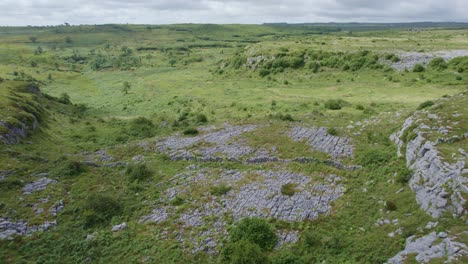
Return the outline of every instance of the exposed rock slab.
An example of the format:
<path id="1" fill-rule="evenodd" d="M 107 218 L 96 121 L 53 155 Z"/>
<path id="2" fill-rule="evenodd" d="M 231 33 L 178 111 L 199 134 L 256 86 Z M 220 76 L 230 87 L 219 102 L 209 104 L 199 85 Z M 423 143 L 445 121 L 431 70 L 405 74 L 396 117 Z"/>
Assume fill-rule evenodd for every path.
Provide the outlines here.
<path id="1" fill-rule="evenodd" d="M 161 223 L 174 216 L 177 208 L 169 203 L 177 197 L 193 193 L 192 189 L 201 186 L 217 186 L 221 184 L 233 187 L 226 193 L 217 197 L 208 192 L 204 194 L 197 200 L 191 199 L 187 202 L 195 208 L 182 213 L 175 221 L 181 224 L 182 229 L 188 228 L 192 232 L 197 232 L 188 237 L 205 237 L 210 239 L 209 243 L 203 241 L 195 243 L 200 250 L 213 251 L 220 234 L 227 234 L 224 216 L 229 215 L 236 221 L 246 217 L 256 217 L 273 218 L 286 221 L 301 221 L 307 219 L 314 219 L 323 214 L 327 214 L 331 208 L 331 203 L 343 195 L 345 188 L 340 182 L 341 178 L 332 174 L 326 178 L 325 183 L 312 181 L 310 177 L 283 171 L 258 171 L 242 172 L 235 170 L 222 171 L 218 173 L 206 169 L 196 172 L 189 172 L 178 177 L 179 184 L 166 190 L 164 197 L 160 202 L 166 204 L 155 209 L 151 215 L 143 217 L 141 221 Z M 296 192 L 291 196 L 281 194 L 281 187 L 286 184 L 295 184 Z M 194 229 L 209 225 L 209 229 L 198 232 Z M 295 237 L 285 236 L 283 241 L 295 241 Z M 182 230 L 178 240 L 190 239 L 183 236 Z M 213 247 L 206 248 L 211 243 Z"/>
<path id="2" fill-rule="evenodd" d="M 399 52 L 398 55 L 400 59 L 400 62 L 391 63 L 391 66 L 396 69 L 401 70 L 408 69 L 412 69 L 416 64 L 420 64 L 427 65 L 433 58 L 440 57 L 447 61 L 454 58 L 462 56 L 468 56 L 468 50 L 444 50 L 446 51 L 426 52 Z"/>
<path id="3" fill-rule="evenodd" d="M 9 239 L 13 238 L 15 236 L 19 236 L 30 235 L 33 233 L 41 231 L 45 231 L 57 225 L 55 220 L 50 222 L 46 221 L 41 225 L 37 225 L 29 226 L 27 222 L 23 220 L 17 222 L 13 222 L 3 218 L 0 218 L 0 240 Z"/>
<path id="4" fill-rule="evenodd" d="M 416 254 L 415 258 L 418 263 L 429 263 L 433 259 L 447 258 L 447 262 L 451 262 L 460 258 L 468 256 L 468 248 L 465 244 L 455 241 L 454 238 L 447 237 L 445 233 L 436 234 L 436 232 L 433 232 L 425 236 L 418 238 L 414 236 L 407 238 L 405 249 L 392 258 L 388 260 L 388 264 L 397 264 L 406 263 L 406 260 L 410 254 Z M 438 242 L 441 238 L 443 241 Z"/>
<path id="5" fill-rule="evenodd" d="M 40 178 L 40 179 L 28 184 L 23 187 L 23 195 L 28 195 L 34 192 L 38 191 L 45 190 L 49 184 L 55 184 L 58 182 L 55 180 L 53 180 L 49 178 L 43 177 L 44 178 Z"/>
<path id="6" fill-rule="evenodd" d="M 290 131 L 289 135 L 293 140 L 298 141 L 304 141 L 316 150 L 324 152 L 330 154 L 333 158 L 346 157 L 353 157 L 353 147 L 351 138 L 334 136 L 327 133 L 327 128 L 323 127 L 318 128 L 314 127 L 309 128 L 297 126 Z"/>

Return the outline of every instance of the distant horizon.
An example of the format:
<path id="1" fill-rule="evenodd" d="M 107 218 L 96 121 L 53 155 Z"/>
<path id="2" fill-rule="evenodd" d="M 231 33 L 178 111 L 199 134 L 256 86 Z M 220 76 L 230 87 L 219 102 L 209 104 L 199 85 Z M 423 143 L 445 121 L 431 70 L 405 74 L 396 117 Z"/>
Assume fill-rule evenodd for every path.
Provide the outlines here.
<path id="1" fill-rule="evenodd" d="M 66 22 L 59 24 L 27 25 L 0 25 L 0 27 L 48 27 L 71 26 L 94 26 L 117 25 L 136 25 L 134 26 L 143 25 L 167 26 L 170 25 L 247 25 L 259 25 L 257 26 L 266 25 L 323 25 L 332 24 L 345 25 L 349 24 L 380 25 L 390 25 L 395 24 L 399 25 L 422 24 L 466 24 L 468 27 L 468 22 L 458 21 L 424 21 L 402 22 L 357 22 L 353 21 L 349 22 L 341 22 L 331 21 L 329 22 L 273 22 L 251 23 L 200 23 L 194 22 L 172 23 L 123 23 L 113 22 L 115 23 L 74 24 Z"/>
<path id="2" fill-rule="evenodd" d="M 0 25 L 9 26 L 23 26 L 32 25 L 36 26 L 57 25 L 66 22 L 75 25 L 113 24 L 153 24 L 158 25 L 191 23 L 198 24 L 255 24 L 288 22 L 292 24 L 301 23 L 346 23 L 350 21 L 357 23 L 409 23 L 415 21 L 459 21 L 463 23 L 468 23 L 468 0 L 396 0 L 392 1 L 358 0 L 259 0 L 255 1 L 239 0 L 137 0 L 129 2 L 124 0 L 109 0 L 103 1 L 81 0 L 69 0 L 65 2 L 60 0 L 35 1 L 31 0 L 1 0 L 0 5 Z"/>

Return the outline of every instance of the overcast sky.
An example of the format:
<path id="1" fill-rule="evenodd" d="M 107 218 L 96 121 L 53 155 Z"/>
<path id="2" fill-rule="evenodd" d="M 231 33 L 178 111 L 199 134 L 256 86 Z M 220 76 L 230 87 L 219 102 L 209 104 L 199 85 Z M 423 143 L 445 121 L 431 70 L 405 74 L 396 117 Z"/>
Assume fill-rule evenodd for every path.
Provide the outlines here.
<path id="1" fill-rule="evenodd" d="M 291 23 L 310 22 L 396 22 L 437 21 L 468 22 L 468 0 L 303 0 L 257 0 L 253 1 L 243 0 L 98 0 L 0 0 L 0 25 L 57 25 L 66 22 L 73 24 L 94 24 L 117 23 L 152 24 L 185 23 L 242 23 L 287 22 Z"/>

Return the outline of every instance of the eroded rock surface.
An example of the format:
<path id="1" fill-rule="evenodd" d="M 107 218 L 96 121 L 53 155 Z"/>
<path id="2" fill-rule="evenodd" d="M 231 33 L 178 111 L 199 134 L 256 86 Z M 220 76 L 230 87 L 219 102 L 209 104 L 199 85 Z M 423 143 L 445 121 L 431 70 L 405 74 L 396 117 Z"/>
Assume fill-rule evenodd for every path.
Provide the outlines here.
<path id="1" fill-rule="evenodd" d="M 468 56 L 468 50 L 445 50 L 447 51 L 425 52 L 399 52 L 398 54 L 400 61 L 399 62 L 391 63 L 391 66 L 396 69 L 401 70 L 408 69 L 412 69 L 416 64 L 420 64 L 427 65 L 433 58 L 440 57 L 447 61 L 454 58 L 462 56 Z"/>
<path id="2" fill-rule="evenodd" d="M 327 128 L 322 127 L 318 128 L 314 127 L 309 128 L 297 126 L 290 131 L 289 135 L 293 140 L 298 141 L 304 141 L 316 150 L 324 152 L 330 154 L 333 158 L 348 157 L 353 157 L 353 146 L 350 138 L 334 136 L 327 133 Z"/>
<path id="3" fill-rule="evenodd" d="M 465 167 L 465 160 L 461 159 L 453 163 L 445 162 L 436 146 L 444 140 L 431 141 L 427 139 L 428 135 L 435 131 L 438 131 L 438 127 L 432 128 L 425 124 L 419 113 L 406 120 L 401 130 L 390 137 L 398 145 L 398 153 L 400 156 L 404 152 L 408 167 L 414 171 L 409 183 L 410 187 L 416 194 L 416 198 L 422 209 L 433 217 L 439 217 L 444 211 L 448 210 L 457 215 L 462 215 L 466 213 L 464 207 L 466 194 L 468 193 L 468 184 L 467 171 Z M 412 134 L 414 138 L 403 138 L 408 136 L 408 134 Z M 466 137 L 466 133 L 459 136 Z M 405 131 L 410 129 L 414 131 Z"/>
<path id="4" fill-rule="evenodd" d="M 29 226 L 27 222 L 23 220 L 16 222 L 10 221 L 4 218 L 0 218 L 0 240 L 13 238 L 15 236 L 19 236 L 30 235 L 33 233 L 40 231 L 45 231 L 57 225 L 55 220 L 50 222 L 46 221 L 41 225 L 37 225 Z"/>
<path id="5" fill-rule="evenodd" d="M 248 217 L 256 217 L 273 218 L 288 221 L 301 221 L 307 219 L 316 219 L 319 215 L 328 213 L 331 208 L 331 203 L 343 195 L 345 188 L 340 182 L 341 178 L 332 174 L 322 182 L 314 182 L 310 177 L 285 171 L 256 171 L 242 172 L 235 170 L 230 170 L 218 172 L 204 169 L 197 172 L 193 171 L 180 175 L 175 186 L 166 190 L 164 197 L 160 202 L 162 205 L 155 209 L 152 214 L 144 217 L 142 221 L 159 223 L 171 219 L 181 223 L 182 229 L 189 229 L 197 234 L 191 234 L 188 238 L 181 232 L 178 238 L 181 241 L 195 237 L 206 237 L 211 243 L 204 241 L 190 241 L 200 250 L 213 251 L 218 243 L 219 234 L 227 234 L 225 217 L 230 216 L 235 221 Z M 177 197 L 193 197 L 194 189 L 207 188 L 221 185 L 227 186 L 226 193 L 218 196 L 211 194 L 209 190 L 203 192 L 199 198 L 184 201 L 191 209 L 179 214 L 176 220 L 172 219 L 176 214 L 177 206 L 171 205 Z M 282 187 L 287 184 L 293 184 L 294 191 L 291 196 L 282 194 Z M 294 237 L 286 235 L 279 242 L 296 241 Z M 204 231 L 203 226 L 210 226 Z M 203 229 L 200 232 L 193 228 Z"/>
<path id="6" fill-rule="evenodd" d="M 23 187 L 23 195 L 28 195 L 34 192 L 38 191 L 45 190 L 49 184 L 55 184 L 58 182 L 55 180 L 53 180 L 49 178 L 43 177 L 44 178 L 40 178 L 40 179 L 28 184 Z"/>
<path id="7" fill-rule="evenodd" d="M 397 264 L 406 263 L 405 261 L 408 257 L 408 255 L 416 255 L 415 258 L 418 263 L 428 263 L 433 259 L 439 259 L 446 258 L 447 263 L 468 255 L 468 247 L 464 244 L 455 241 L 453 237 L 447 237 L 447 234 L 443 233 L 436 234 L 436 231 L 417 239 L 414 235 L 406 239 L 406 248 L 388 261 L 389 264 Z"/>

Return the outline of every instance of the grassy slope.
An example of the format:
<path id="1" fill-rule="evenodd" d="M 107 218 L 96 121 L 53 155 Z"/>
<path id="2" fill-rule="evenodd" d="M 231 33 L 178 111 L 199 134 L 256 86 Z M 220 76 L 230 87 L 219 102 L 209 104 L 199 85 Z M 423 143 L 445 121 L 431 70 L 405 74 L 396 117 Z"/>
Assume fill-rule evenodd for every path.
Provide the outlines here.
<path id="1" fill-rule="evenodd" d="M 389 154 L 384 166 L 376 167 L 369 164 L 361 171 L 351 173 L 316 164 L 291 164 L 289 169 L 316 177 L 324 173 L 336 173 L 345 177 L 348 193 L 335 204 L 333 214 L 314 221 L 290 224 L 274 223 L 279 228 L 304 230 L 300 244 L 290 250 L 310 262 L 382 262 L 402 248 L 405 237 L 416 232 L 416 228 L 428 222 L 430 218 L 419 210 L 412 193 L 408 187 L 393 182 L 393 175 L 404 167 L 404 161 L 393 158 L 394 148 L 386 139 L 422 101 L 458 93 L 466 88 L 468 77 L 465 71 L 462 81 L 455 81 L 454 73 L 426 72 L 425 76 L 434 80 L 430 84 L 417 73 L 384 72 L 376 70 L 362 70 L 354 73 L 331 70 L 315 74 L 306 69 L 285 71 L 274 76 L 272 80 L 259 77 L 257 73 L 243 70 L 228 70 L 222 75 L 215 73 L 220 61 L 229 58 L 239 50 L 273 51 L 285 46 L 291 50 L 307 48 L 342 51 L 356 51 L 362 48 L 378 51 L 460 49 L 466 47 L 468 32 L 464 30 L 431 30 L 417 33 L 395 30 L 376 32 L 335 33 L 331 35 L 305 35 L 303 30 L 285 30 L 273 27 L 251 26 L 178 25 L 154 28 L 150 31 L 143 26 L 96 29 L 92 27 L 72 28 L 62 27 L 57 34 L 51 29 L 35 30 L 27 29 L 0 34 L 0 77 L 15 78 L 12 73 L 21 71 L 45 83 L 40 89 L 56 97 L 65 92 L 69 94 L 73 102 L 86 104 L 89 108 L 83 116 L 73 107 L 50 101 L 47 108 L 48 121 L 39 132 L 28 139 L 33 143 L 4 147 L 0 152 L 0 167 L 4 170 L 16 170 L 14 178 L 29 183 L 32 174 L 53 171 L 60 156 L 105 148 L 118 160 L 127 161 L 144 150 L 132 140 L 140 140 L 139 136 L 127 136 L 122 143 L 117 137 L 131 130 L 129 120 L 139 116 L 150 118 L 157 124 L 156 135 L 162 136 L 185 128 L 170 125 L 184 112 L 207 114 L 210 123 L 260 123 L 273 127 L 262 132 L 264 137 L 249 135 L 250 143 L 254 145 L 277 145 L 285 158 L 308 150 L 292 144 L 286 144 L 278 134 L 290 124 L 270 118 L 269 114 L 290 113 L 295 119 L 314 125 L 337 127 L 340 134 L 349 135 L 357 131 L 345 129 L 353 121 L 374 120 L 359 135 L 353 136 L 356 143 L 358 160 L 363 161 L 369 148 Z M 175 241 L 158 239 L 159 228 L 138 224 L 138 219 L 153 208 L 142 201 L 154 201 L 163 190 L 154 183 L 167 181 L 190 163 L 168 161 L 164 155 L 145 152 L 146 164 L 157 173 L 148 182 L 137 186 L 130 185 L 120 169 L 89 168 L 77 177 L 59 179 L 58 187 L 47 191 L 53 199 L 64 199 L 66 209 L 60 216 L 57 230 L 0 244 L 0 258 L 8 262 L 80 262 L 88 258 L 101 264 L 112 261 L 141 262 L 146 255 L 149 260 L 163 263 L 204 262 L 211 257 L 202 254 L 194 256 L 183 252 Z M 83 204 L 88 195 L 96 192 L 109 194 L 120 199 L 125 210 L 108 224 L 91 230 L 84 229 Z M 120 56 L 122 46 L 129 46 L 142 61 L 140 66 L 125 70 L 110 68 L 94 71 L 85 63 L 71 63 L 65 59 L 75 53 L 88 57 L 92 50 L 112 56 Z M 26 201 L 14 199 L 22 190 L 18 187 L 2 190 L 0 214 L 17 219 L 28 219 L 39 224 L 44 216 L 36 216 L 23 204 L 35 202 L 39 197 L 28 197 Z M 387 235 L 392 227 L 376 228 L 373 224 L 382 217 L 399 218 L 405 229 L 405 234 L 391 240 Z M 335 111 L 324 109 L 324 100 L 340 98 L 350 102 L 351 106 Z M 120 234 L 110 233 L 110 224 L 117 224 L 124 221 L 131 227 Z M 394 201 L 399 209 L 387 214 L 382 203 L 387 200 Z M 190 53 L 173 49 L 195 44 L 216 46 L 190 49 Z M 133 86 L 127 95 L 121 92 L 123 81 L 129 81 Z M 374 110 L 368 115 L 354 108 L 358 103 Z M 457 227 L 463 224 L 447 219 L 440 227 Z M 136 51 L 137 47 L 154 47 L 173 50 Z M 227 164 L 223 166 L 246 170 L 259 167 Z M 85 242 L 86 235 L 97 231 L 96 241 Z M 34 50 L 40 45 L 46 53 L 34 56 Z M 31 34 L 38 37 L 38 43 L 31 43 L 28 38 Z M 73 37 L 71 45 L 64 42 L 66 35 Z M 187 62 L 192 58 L 203 58 L 202 62 Z M 20 208 L 15 215 L 7 208 Z M 172 57 L 177 61 L 173 68 L 169 62 Z M 309 153 L 320 158 L 325 158 L 321 153 Z M 177 228 L 175 224 L 168 224 L 167 229 Z M 30 67 L 33 60 L 38 63 L 38 67 Z M 402 187 L 404 192 L 395 194 Z"/>

